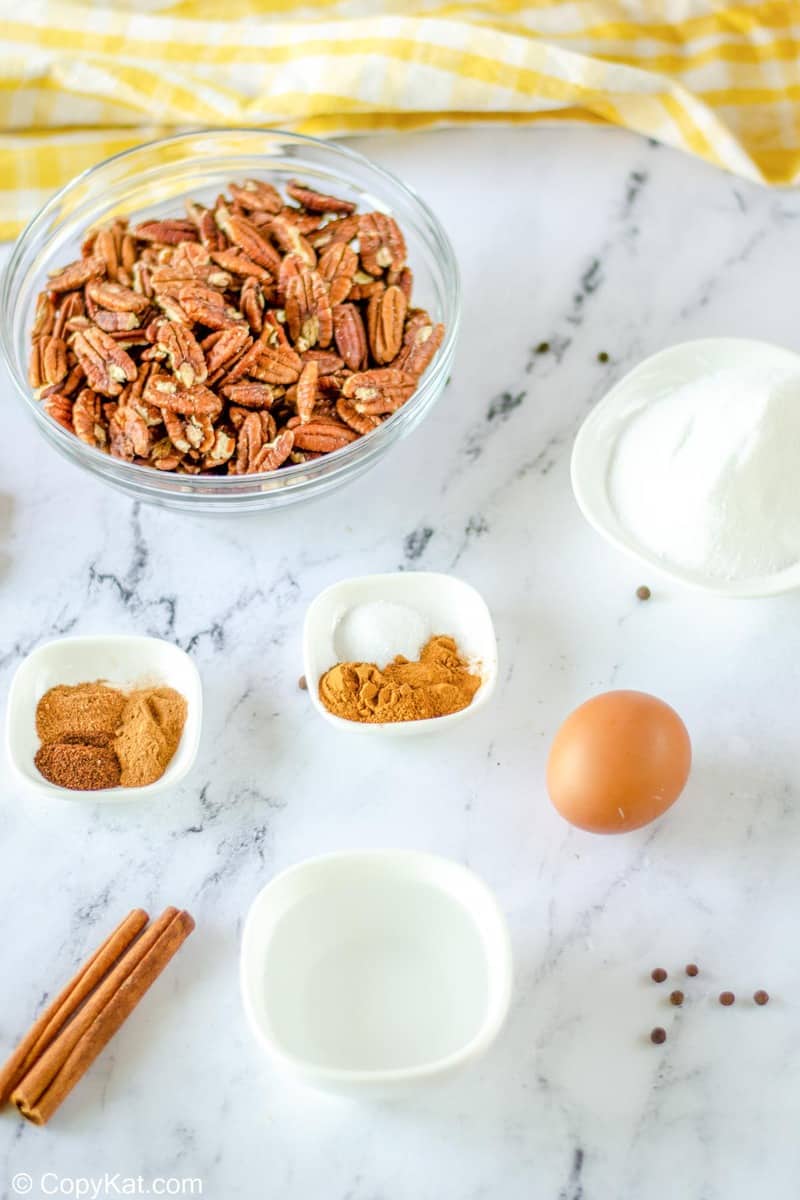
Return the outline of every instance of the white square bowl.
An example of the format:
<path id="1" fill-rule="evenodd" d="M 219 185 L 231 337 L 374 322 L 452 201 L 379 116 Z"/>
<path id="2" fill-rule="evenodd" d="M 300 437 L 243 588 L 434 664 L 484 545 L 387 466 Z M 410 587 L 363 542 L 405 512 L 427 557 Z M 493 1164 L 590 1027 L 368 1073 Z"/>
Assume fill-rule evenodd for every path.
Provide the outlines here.
<path id="1" fill-rule="evenodd" d="M 317 1089 L 355 1098 L 391 1098 L 440 1081 L 484 1054 L 501 1030 L 509 1009 L 513 976 L 512 950 L 505 918 L 494 895 L 481 879 L 461 864 L 429 854 L 398 850 L 360 850 L 329 854 L 307 860 L 279 874 L 259 893 L 248 914 L 242 938 L 241 981 L 244 1008 L 254 1035 L 278 1068 L 297 1081 Z"/>
<path id="2" fill-rule="evenodd" d="M 381 736 L 403 736 L 442 732 L 454 723 L 472 715 L 487 703 L 495 688 L 498 666 L 496 635 L 489 609 L 476 589 L 458 578 L 440 573 L 404 571 L 346 579 L 325 589 L 316 597 L 307 610 L 304 631 L 304 669 L 310 697 L 318 713 L 336 727 L 350 731 Z M 319 679 L 339 661 L 335 647 L 335 634 L 338 623 L 349 609 L 359 603 L 388 602 L 416 609 L 425 619 L 431 634 L 453 636 L 462 654 L 479 665 L 482 682 L 471 703 L 465 708 L 448 715 L 423 720 L 370 723 L 346 720 L 329 712 L 319 697 Z"/>
<path id="3" fill-rule="evenodd" d="M 202 720 L 202 685 L 196 666 L 187 654 L 177 646 L 155 637 L 100 635 L 58 639 L 41 645 L 25 658 L 15 672 L 9 692 L 6 727 L 7 754 L 15 774 L 28 787 L 49 798 L 98 802 L 117 802 L 151 798 L 177 784 L 193 766 L 199 746 Z M 85 791 L 62 788 L 47 781 L 36 768 L 34 758 L 40 744 L 36 730 L 35 717 L 37 704 L 46 691 L 59 684 L 72 685 L 100 680 L 122 688 L 138 686 L 169 686 L 181 693 L 187 701 L 187 719 L 176 753 L 161 778 L 151 784 L 136 788 L 119 787 Z"/>

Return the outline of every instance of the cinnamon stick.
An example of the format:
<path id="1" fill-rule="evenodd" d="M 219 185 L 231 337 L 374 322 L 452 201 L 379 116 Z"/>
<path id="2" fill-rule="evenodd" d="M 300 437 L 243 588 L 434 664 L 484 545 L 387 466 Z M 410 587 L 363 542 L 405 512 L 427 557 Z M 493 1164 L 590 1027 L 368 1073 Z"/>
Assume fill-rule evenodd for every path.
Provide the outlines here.
<path id="1" fill-rule="evenodd" d="M 129 948 L 81 1009 L 32 1065 L 14 1089 L 10 1098 L 25 1118 L 39 1125 L 46 1123 L 129 1015 L 194 928 L 194 921 L 188 912 L 169 907 Z"/>
<path id="2" fill-rule="evenodd" d="M 77 973 L 41 1015 L 0 1070 L 0 1107 L 6 1103 L 14 1089 L 30 1068 L 44 1053 L 109 971 L 136 939 L 149 920 L 148 914 L 141 909 L 133 909 L 83 965 Z"/>

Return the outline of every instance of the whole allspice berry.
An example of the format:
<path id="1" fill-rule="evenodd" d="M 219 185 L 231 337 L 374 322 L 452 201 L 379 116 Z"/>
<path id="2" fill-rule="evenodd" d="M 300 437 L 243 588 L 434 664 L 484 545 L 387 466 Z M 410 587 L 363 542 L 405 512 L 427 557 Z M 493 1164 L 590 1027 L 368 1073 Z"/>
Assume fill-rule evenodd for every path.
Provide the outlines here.
<path id="1" fill-rule="evenodd" d="M 653 1044 L 663 1044 L 666 1040 L 667 1035 L 665 1030 L 661 1027 L 655 1027 L 650 1034 L 650 1039 Z"/>
<path id="2" fill-rule="evenodd" d="M 719 996 L 719 1003 L 722 1005 L 727 1007 L 733 1005 L 735 1001 L 735 996 L 733 992 L 729 991 L 723 991 Z"/>
<path id="3" fill-rule="evenodd" d="M 690 977 L 695 977 L 699 974 L 699 969 L 697 965 L 693 963 L 689 963 L 685 968 L 686 975 Z"/>
<path id="4" fill-rule="evenodd" d="M 760 1006 L 766 1005 L 769 1001 L 769 994 L 764 990 L 759 990 L 754 993 L 753 999 L 756 1004 Z"/>
<path id="5" fill-rule="evenodd" d="M 667 972 L 662 968 L 658 967 L 651 970 L 651 977 L 654 982 L 661 983 L 665 981 L 667 977 Z"/>
<path id="6" fill-rule="evenodd" d="M 636 596 L 641 601 L 648 601 L 651 597 L 651 591 L 649 587 L 645 585 L 640 585 L 636 590 Z"/>
<path id="7" fill-rule="evenodd" d="M 684 993 L 680 990 L 675 990 L 670 993 L 669 1000 L 672 1005 L 677 1007 L 682 1005 L 684 1000 Z"/>

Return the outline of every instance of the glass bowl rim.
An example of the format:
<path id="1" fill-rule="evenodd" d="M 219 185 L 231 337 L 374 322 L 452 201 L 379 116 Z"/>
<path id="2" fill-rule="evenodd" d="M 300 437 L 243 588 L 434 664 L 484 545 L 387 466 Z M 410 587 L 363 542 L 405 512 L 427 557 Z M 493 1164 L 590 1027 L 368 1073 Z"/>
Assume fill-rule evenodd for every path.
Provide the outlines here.
<path id="1" fill-rule="evenodd" d="M 261 491 L 265 481 L 287 481 L 274 489 L 290 488 L 294 479 L 299 487 L 341 474 L 349 465 L 360 460 L 369 446 L 372 456 L 380 451 L 380 442 L 389 443 L 393 433 L 401 433 L 403 425 L 432 401 L 440 389 L 441 377 L 450 367 L 461 318 L 461 289 L 459 269 L 450 238 L 438 217 L 412 186 L 370 158 L 334 139 L 320 138 L 275 127 L 257 126 L 202 127 L 147 141 L 117 152 L 84 169 L 59 189 L 37 210 L 17 237 L 0 279 L 0 349 L 13 383 L 34 418 L 73 460 L 77 452 L 87 468 L 117 471 L 132 484 L 156 485 L 156 479 L 180 480 L 197 495 L 218 490 L 218 499 L 230 488 L 231 496 L 241 500 L 243 484 L 252 482 Z M 201 474 L 185 476 L 177 472 L 160 472 L 156 468 L 119 459 L 81 441 L 54 420 L 31 393 L 27 380 L 18 369 L 11 322 L 2 318 L 16 306 L 10 291 L 13 275 L 28 244 L 68 194 L 113 163 L 159 147 L 175 145 L 201 137 L 222 137 L 233 134 L 281 137 L 327 151 L 371 171 L 392 190 L 399 190 L 416 208 L 439 242 L 445 309 L 445 338 L 412 397 L 374 430 L 342 448 L 313 461 L 244 476 Z"/>

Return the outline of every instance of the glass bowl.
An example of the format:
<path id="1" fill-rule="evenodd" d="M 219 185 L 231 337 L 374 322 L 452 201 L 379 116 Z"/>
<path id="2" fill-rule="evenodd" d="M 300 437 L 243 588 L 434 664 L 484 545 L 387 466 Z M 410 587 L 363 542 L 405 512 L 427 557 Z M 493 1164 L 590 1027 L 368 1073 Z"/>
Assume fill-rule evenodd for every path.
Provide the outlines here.
<path id="1" fill-rule="evenodd" d="M 139 500 L 199 512 L 240 512 L 276 508 L 331 491 L 371 468 L 402 438 L 419 424 L 441 393 L 451 370 L 460 313 L 459 278 L 453 251 L 443 227 L 423 201 L 397 178 L 348 147 L 282 131 L 231 129 L 189 133 L 160 140 L 110 158 L 85 172 L 55 195 L 29 224 L 16 243 L 0 286 L 0 342 L 13 380 L 29 412 L 47 441 L 72 462 Z M 394 216 L 405 234 L 414 281 L 413 305 L 427 308 L 434 321 L 445 324 L 444 341 L 410 400 L 372 432 L 319 459 L 266 473 L 243 476 L 190 476 L 169 473 L 117 459 L 79 440 L 50 417 L 27 382 L 29 335 L 37 296 L 50 272 L 77 258 L 85 230 L 118 216 L 145 219 L 181 214 L 184 196 L 210 203 L 229 183 L 250 177 L 265 178 L 279 187 L 295 176 L 320 189 L 355 201 L 363 209 L 378 209 Z"/>

